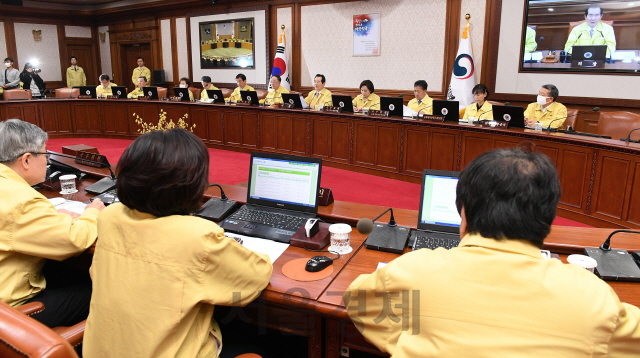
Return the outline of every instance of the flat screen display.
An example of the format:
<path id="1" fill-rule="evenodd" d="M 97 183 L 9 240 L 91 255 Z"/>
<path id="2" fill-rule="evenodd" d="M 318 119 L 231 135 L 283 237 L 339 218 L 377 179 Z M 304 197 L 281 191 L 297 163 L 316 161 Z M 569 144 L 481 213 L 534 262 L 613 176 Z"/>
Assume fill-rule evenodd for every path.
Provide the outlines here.
<path id="1" fill-rule="evenodd" d="M 254 59 L 255 55 L 254 46 L 254 18 L 212 22 L 203 22 L 199 23 L 200 31 L 200 54 L 201 68 L 205 69 L 222 68 L 254 68 Z"/>

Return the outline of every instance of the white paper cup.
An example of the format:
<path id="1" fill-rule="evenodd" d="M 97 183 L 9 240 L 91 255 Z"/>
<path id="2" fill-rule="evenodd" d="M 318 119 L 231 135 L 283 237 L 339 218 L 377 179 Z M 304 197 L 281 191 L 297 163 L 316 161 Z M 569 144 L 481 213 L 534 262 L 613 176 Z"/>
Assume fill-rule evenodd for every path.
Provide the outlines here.
<path id="1" fill-rule="evenodd" d="M 594 259 L 588 256 L 576 254 L 574 254 L 567 257 L 568 264 L 569 263 L 578 266 L 582 267 L 591 272 L 594 273 L 594 271 L 597 266 L 597 261 Z"/>
<path id="2" fill-rule="evenodd" d="M 330 238 L 330 246 L 327 250 L 338 254 L 347 254 L 351 252 L 352 248 L 350 245 L 350 232 L 352 231 L 352 227 L 347 224 L 333 224 L 329 226 Z"/>
<path id="3" fill-rule="evenodd" d="M 368 115 L 369 113 L 369 108 L 363 108 L 362 111 L 364 115 Z"/>
<path id="4" fill-rule="evenodd" d="M 543 127 L 542 123 L 536 122 L 534 125 L 534 129 L 537 131 L 542 131 Z"/>
<path id="5" fill-rule="evenodd" d="M 468 124 L 473 124 L 475 120 L 475 117 L 468 117 Z"/>
<path id="6" fill-rule="evenodd" d="M 64 175 L 59 178 L 61 186 L 61 190 L 63 190 L 59 193 L 65 195 L 68 194 L 73 194 L 78 192 L 77 188 L 76 187 L 76 175 L 71 174 L 69 175 Z"/>

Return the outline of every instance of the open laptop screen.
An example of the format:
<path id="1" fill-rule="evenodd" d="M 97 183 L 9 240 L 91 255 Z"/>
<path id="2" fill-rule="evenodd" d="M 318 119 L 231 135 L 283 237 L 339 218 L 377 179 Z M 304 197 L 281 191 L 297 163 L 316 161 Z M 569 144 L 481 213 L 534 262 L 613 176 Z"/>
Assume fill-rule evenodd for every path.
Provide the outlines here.
<path id="1" fill-rule="evenodd" d="M 320 180 L 321 164 L 320 159 L 255 153 L 252 156 L 248 201 L 260 204 L 291 209 L 301 209 L 305 211 L 312 209 L 317 210 L 317 198 Z"/>
<path id="2" fill-rule="evenodd" d="M 419 227 L 428 226 L 435 230 L 452 231 L 445 228 L 456 229 L 460 227 L 461 219 L 456 207 L 456 190 L 459 172 L 442 172 L 426 170 L 423 176 L 422 194 L 420 212 Z"/>

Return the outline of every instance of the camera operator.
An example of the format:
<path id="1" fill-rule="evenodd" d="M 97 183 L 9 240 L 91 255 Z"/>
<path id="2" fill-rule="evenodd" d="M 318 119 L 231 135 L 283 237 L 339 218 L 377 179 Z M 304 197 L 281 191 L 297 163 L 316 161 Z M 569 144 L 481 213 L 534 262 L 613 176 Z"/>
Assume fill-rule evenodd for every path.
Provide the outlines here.
<path id="1" fill-rule="evenodd" d="M 28 90 L 29 88 L 32 92 L 32 98 L 40 98 L 44 96 L 45 84 L 39 75 L 40 70 L 33 67 L 30 63 L 26 63 L 23 71 L 20 75 L 20 81 L 23 82 L 23 89 Z"/>

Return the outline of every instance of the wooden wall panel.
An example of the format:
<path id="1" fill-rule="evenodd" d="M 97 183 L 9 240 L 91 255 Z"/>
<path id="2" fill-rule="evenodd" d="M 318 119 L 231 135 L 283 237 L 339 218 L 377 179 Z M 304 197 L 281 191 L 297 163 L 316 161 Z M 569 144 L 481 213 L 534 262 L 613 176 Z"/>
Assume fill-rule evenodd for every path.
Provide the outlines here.
<path id="1" fill-rule="evenodd" d="M 481 154 L 485 152 L 493 149 L 493 147 L 490 139 L 486 137 L 482 137 L 473 135 L 463 135 L 462 152 L 461 166 L 458 170 L 463 170 L 471 161 Z"/>
<path id="2" fill-rule="evenodd" d="M 628 223 L 636 226 L 640 225 L 640 205 L 636 204 L 640 202 L 640 163 L 637 159 L 633 166 L 633 175 L 631 183 L 631 189 L 629 190 L 630 194 L 627 201 L 627 221 Z"/>
<path id="3" fill-rule="evenodd" d="M 410 126 L 406 126 L 404 130 L 405 132 L 405 137 L 403 150 L 404 154 L 403 163 L 403 172 L 409 174 L 422 175 L 422 170 L 429 167 L 429 160 L 430 158 L 428 149 L 430 142 L 430 133 L 428 130 L 421 128 L 413 128 Z"/>
<path id="4" fill-rule="evenodd" d="M 193 109 L 190 111 L 190 115 L 188 123 L 195 126 L 193 133 L 203 140 L 205 143 L 209 143 L 207 116 L 207 111 L 203 109 Z"/>
<path id="5" fill-rule="evenodd" d="M 157 125 L 159 118 L 159 109 L 156 104 L 133 104 L 129 106 L 129 123 L 131 134 L 135 136 L 140 135 L 139 129 L 140 131 L 142 128 L 142 126 L 136 122 L 136 115 L 140 117 L 144 123 L 147 123 L 151 125 Z"/>
<path id="6" fill-rule="evenodd" d="M 72 125 L 71 111 L 69 107 L 65 105 L 56 105 L 55 110 L 56 115 L 55 120 L 57 124 L 57 133 L 71 133 L 74 129 Z"/>
<path id="7" fill-rule="evenodd" d="M 562 165 L 559 173 L 562 191 L 562 196 L 559 203 L 575 208 L 580 209 L 584 209 L 584 193 L 586 193 L 586 184 L 590 174 L 591 164 L 589 153 L 585 151 L 580 151 L 567 149 L 562 151 L 561 155 Z"/>
<path id="8" fill-rule="evenodd" d="M 21 107 L 20 105 L 8 105 L 6 109 L 6 113 L 7 119 L 23 119 Z"/>
<path id="9" fill-rule="evenodd" d="M 354 146 L 353 150 L 354 154 L 354 163 L 357 164 L 369 166 L 374 166 L 375 164 L 376 131 L 376 127 L 373 123 L 369 123 L 356 121 L 354 124 Z M 336 132 L 332 130 L 332 135 Z"/>
<path id="10" fill-rule="evenodd" d="M 214 144 L 224 144 L 224 131 L 225 127 L 224 120 L 224 113 L 219 110 L 207 110 L 207 123 L 208 129 L 209 141 Z"/>
<path id="11" fill-rule="evenodd" d="M 302 155 L 308 155 L 309 149 L 308 150 L 309 140 L 309 122 L 306 117 L 302 116 L 292 116 L 291 118 L 293 139 L 292 137 L 292 145 L 291 152 Z"/>
<path id="12" fill-rule="evenodd" d="M 377 167 L 396 171 L 399 170 L 400 158 L 401 127 L 395 126 L 385 126 L 379 125 L 377 127 L 375 153 L 376 157 L 375 163 Z"/>
<path id="13" fill-rule="evenodd" d="M 245 147 L 256 148 L 258 147 L 258 116 L 256 112 L 242 112 L 242 143 Z"/>
<path id="14" fill-rule="evenodd" d="M 329 158 L 331 151 L 330 134 L 331 126 L 331 122 L 328 120 L 319 118 L 315 118 L 311 120 L 312 124 L 312 142 L 311 155 L 322 158 Z"/>
<path id="15" fill-rule="evenodd" d="M 351 125 L 350 121 L 334 120 L 331 122 L 330 139 L 330 149 L 331 153 L 330 158 L 336 161 L 348 163 L 351 161 L 351 154 L 352 138 Z"/>
<path id="16" fill-rule="evenodd" d="M 115 103 L 111 104 L 105 104 L 103 107 L 104 125 L 104 129 L 106 134 L 112 134 L 127 135 L 131 133 L 129 127 L 129 114 L 127 110 L 127 107 L 119 103 Z"/>
<path id="17" fill-rule="evenodd" d="M 458 144 L 456 133 L 432 131 L 430 148 L 429 153 L 429 164 L 428 168 L 437 170 L 456 171 L 457 155 L 457 148 Z M 414 153 L 406 152 L 405 156 L 414 155 Z"/>
<path id="18" fill-rule="evenodd" d="M 33 105 L 24 105 L 22 109 L 22 120 L 36 125 L 38 124 L 39 115 L 37 106 L 35 104 Z"/>
<path id="19" fill-rule="evenodd" d="M 260 114 L 260 138 L 261 148 L 269 150 L 275 150 L 277 146 L 276 135 L 277 132 L 276 127 L 276 116 L 273 114 Z"/>
<path id="20" fill-rule="evenodd" d="M 601 158 L 599 179 L 597 183 L 597 188 L 594 194 L 594 214 L 601 215 L 607 218 L 623 219 L 623 210 L 625 202 L 625 193 L 627 186 L 627 180 L 632 163 L 629 159 L 604 154 Z"/>
<path id="21" fill-rule="evenodd" d="M 52 103 L 50 104 L 43 104 L 42 109 L 41 107 L 42 115 L 40 127 L 49 134 L 58 133 L 57 127 L 56 112 L 56 106 L 61 106 Z"/>
<path id="22" fill-rule="evenodd" d="M 290 116 L 278 115 L 275 120 L 276 147 L 277 151 L 278 150 L 289 152 L 292 150 L 293 144 L 293 137 L 292 120 Z"/>
<path id="23" fill-rule="evenodd" d="M 229 144 L 238 146 L 242 144 L 242 128 L 241 113 L 236 111 L 226 111 L 225 114 L 225 133 L 226 143 Z"/>

